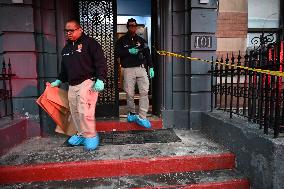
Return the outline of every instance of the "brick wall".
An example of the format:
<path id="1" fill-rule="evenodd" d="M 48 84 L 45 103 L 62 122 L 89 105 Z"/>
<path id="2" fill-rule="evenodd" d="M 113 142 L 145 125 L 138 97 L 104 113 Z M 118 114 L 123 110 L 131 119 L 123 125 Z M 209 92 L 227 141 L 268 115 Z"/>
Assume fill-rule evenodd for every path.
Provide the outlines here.
<path id="1" fill-rule="evenodd" d="M 217 57 L 226 57 L 227 53 L 229 54 L 229 58 L 232 54 L 237 54 L 240 50 L 242 56 L 246 50 L 246 46 L 248 23 L 248 10 L 247 12 L 248 5 L 247 0 L 233 1 L 220 0 L 218 17 L 217 20 L 217 30 L 216 34 L 217 38 Z"/>
<path id="2" fill-rule="evenodd" d="M 221 12 L 218 14 L 217 27 L 217 37 L 220 38 L 246 38 L 247 36 L 247 25 L 248 21 L 247 19 L 248 17 L 247 13 L 231 12 Z"/>

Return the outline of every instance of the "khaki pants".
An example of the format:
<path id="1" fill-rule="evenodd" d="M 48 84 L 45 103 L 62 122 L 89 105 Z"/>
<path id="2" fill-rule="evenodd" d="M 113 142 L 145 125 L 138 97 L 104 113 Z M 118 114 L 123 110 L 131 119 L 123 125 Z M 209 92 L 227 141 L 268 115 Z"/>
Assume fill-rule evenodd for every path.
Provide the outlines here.
<path id="1" fill-rule="evenodd" d="M 144 119 L 146 119 L 147 114 L 149 107 L 148 90 L 149 92 L 149 81 L 147 73 L 145 68 L 141 67 L 135 67 L 131 68 L 124 68 L 124 89 L 126 93 L 128 111 L 134 113 L 135 113 L 135 105 L 134 101 L 135 89 L 135 85 L 137 81 L 139 92 L 140 97 L 139 100 L 139 116 Z"/>
<path id="2" fill-rule="evenodd" d="M 96 105 L 98 97 L 98 92 L 92 90 L 92 85 L 95 82 L 89 79 L 87 80 L 86 80 L 80 84 L 73 86 L 69 86 L 68 95 L 69 104 L 70 108 L 71 115 L 74 122 L 76 128 L 78 132 L 77 135 L 83 136 L 88 138 L 90 137 L 94 137 L 96 134 L 95 112 Z"/>

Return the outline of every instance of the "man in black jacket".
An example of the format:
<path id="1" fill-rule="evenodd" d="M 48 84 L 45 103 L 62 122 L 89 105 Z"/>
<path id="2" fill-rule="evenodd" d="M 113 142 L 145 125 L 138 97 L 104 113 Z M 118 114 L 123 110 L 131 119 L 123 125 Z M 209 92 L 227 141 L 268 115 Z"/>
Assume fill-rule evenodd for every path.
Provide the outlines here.
<path id="1" fill-rule="evenodd" d="M 150 79 L 154 77 L 154 71 L 149 49 L 145 40 L 136 34 L 137 24 L 135 19 L 131 18 L 132 19 L 128 19 L 127 26 L 128 32 L 118 40 L 116 44 L 115 51 L 116 57 L 120 57 L 120 63 L 124 70 L 124 89 L 126 93 L 127 97 L 127 102 L 128 112 L 127 118 L 128 122 L 136 122 L 137 124 L 146 128 L 150 128 L 151 126 L 150 122 L 146 117 L 148 111 L 149 105 L 148 93 L 149 87 L 149 81 L 148 76 L 146 70 L 148 66 L 150 67 L 149 72 Z M 137 81 L 140 96 L 139 101 L 139 117 L 135 112 L 135 102 L 134 104 L 135 86 Z"/>
<path id="2" fill-rule="evenodd" d="M 51 87 L 58 87 L 63 82 L 69 82 L 68 98 L 71 115 L 76 127 L 78 133 L 69 138 L 68 143 L 74 146 L 83 144 L 87 150 L 95 150 L 99 143 L 99 138 L 95 128 L 95 108 L 98 97 L 98 93 L 104 89 L 104 81 L 106 77 L 107 71 L 106 59 L 105 58 L 101 47 L 96 40 L 84 34 L 79 22 L 75 20 L 71 20 L 66 23 L 65 30 L 67 38 L 67 43 L 62 51 L 61 71 L 57 80 L 51 83 Z"/>

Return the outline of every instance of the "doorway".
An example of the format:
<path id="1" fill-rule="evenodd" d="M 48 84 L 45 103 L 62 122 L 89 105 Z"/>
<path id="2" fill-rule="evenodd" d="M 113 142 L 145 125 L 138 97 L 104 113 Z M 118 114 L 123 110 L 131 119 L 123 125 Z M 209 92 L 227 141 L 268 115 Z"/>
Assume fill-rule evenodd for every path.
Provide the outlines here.
<path id="1" fill-rule="evenodd" d="M 97 0 L 81 0 L 76 2 L 78 17 L 85 33 L 90 36 L 93 37 L 101 44 L 107 59 L 107 64 L 108 70 L 106 84 L 104 92 L 100 94 L 96 110 L 96 117 L 100 118 L 109 119 L 123 118 L 127 116 L 126 101 L 126 95 L 123 89 L 123 70 L 114 58 L 114 47 L 116 40 L 127 32 L 126 24 L 128 19 L 131 18 L 135 18 L 139 26 L 137 34 L 142 37 L 148 42 L 148 46 L 151 47 L 151 0 L 103 0 L 105 1 Z M 150 80 L 149 95 L 149 100 L 150 104 L 148 113 L 148 117 L 151 117 L 152 113 L 152 80 Z M 139 93 L 137 87 L 135 98 L 135 103 L 138 109 L 139 99 Z"/>
<path id="2" fill-rule="evenodd" d="M 128 19 L 133 18 L 136 20 L 138 26 L 137 31 L 137 35 L 143 38 L 147 43 L 150 48 L 151 46 L 151 0 L 117 0 L 117 39 L 126 34 L 127 30 L 126 24 Z M 119 95 L 119 113 L 121 119 L 127 117 L 128 111 L 126 105 L 126 94 L 123 89 L 123 68 L 119 67 L 119 77 L 118 81 Z M 152 79 L 150 79 L 149 96 L 149 108 L 147 116 L 148 118 L 152 117 Z M 136 107 L 136 112 L 138 112 L 139 104 L 139 94 L 138 87 L 136 84 L 135 91 L 135 95 L 134 100 Z"/>

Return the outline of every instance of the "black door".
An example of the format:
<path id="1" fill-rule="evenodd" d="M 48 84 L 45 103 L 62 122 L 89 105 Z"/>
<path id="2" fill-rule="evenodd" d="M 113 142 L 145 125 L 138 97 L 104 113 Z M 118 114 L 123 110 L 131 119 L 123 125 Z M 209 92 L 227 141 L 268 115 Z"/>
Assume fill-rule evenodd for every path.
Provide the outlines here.
<path id="1" fill-rule="evenodd" d="M 116 29 L 117 25 L 116 0 L 81 0 L 77 1 L 78 13 L 79 20 L 82 27 L 85 33 L 91 37 L 95 38 L 101 45 L 103 49 L 105 56 L 107 60 L 107 68 L 108 66 L 107 79 L 105 85 L 105 90 L 99 95 L 99 99 L 97 104 L 96 113 L 96 117 L 101 117 L 110 118 L 119 116 L 118 89 L 118 66 L 115 62 L 114 53 L 114 46 L 116 39 Z"/>

